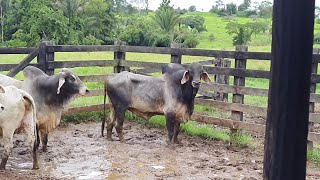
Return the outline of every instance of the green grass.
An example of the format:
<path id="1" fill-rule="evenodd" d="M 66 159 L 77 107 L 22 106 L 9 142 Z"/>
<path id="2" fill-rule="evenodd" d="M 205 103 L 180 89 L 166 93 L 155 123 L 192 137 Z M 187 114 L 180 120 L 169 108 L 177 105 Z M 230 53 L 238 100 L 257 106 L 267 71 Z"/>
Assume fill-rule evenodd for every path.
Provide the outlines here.
<path id="1" fill-rule="evenodd" d="M 88 122 L 92 121 L 96 122 L 100 122 L 101 118 L 102 116 L 103 118 L 103 111 L 99 111 L 95 112 L 88 112 L 80 113 L 69 115 L 62 116 L 61 120 L 61 124 L 72 123 L 78 124 L 82 122 Z"/>
<path id="2" fill-rule="evenodd" d="M 220 140 L 226 142 L 232 142 L 233 145 L 244 147 L 249 146 L 252 141 L 252 139 L 249 134 L 242 133 L 238 132 L 234 135 L 230 134 L 229 130 L 223 129 L 213 128 L 213 126 L 193 121 L 189 121 L 189 122 L 182 124 L 181 125 L 181 131 L 188 135 L 193 136 L 197 136 L 205 138 L 209 140 Z M 166 121 L 164 116 L 154 116 L 148 121 L 138 117 L 132 113 L 128 112 L 127 114 L 126 112 L 126 118 L 140 123 L 147 124 L 148 124 L 154 127 L 165 128 L 166 126 Z"/>
<path id="3" fill-rule="evenodd" d="M 313 151 L 308 151 L 307 155 L 307 159 L 310 161 L 314 162 L 316 165 L 320 167 L 320 149 L 316 148 L 315 147 Z"/>

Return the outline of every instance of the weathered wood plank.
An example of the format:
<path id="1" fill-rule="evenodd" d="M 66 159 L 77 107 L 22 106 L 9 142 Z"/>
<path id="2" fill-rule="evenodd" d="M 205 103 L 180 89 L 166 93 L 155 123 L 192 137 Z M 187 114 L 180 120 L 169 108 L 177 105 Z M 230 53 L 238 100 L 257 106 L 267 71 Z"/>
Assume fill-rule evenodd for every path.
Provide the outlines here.
<path id="1" fill-rule="evenodd" d="M 168 63 L 161 63 L 149 62 L 137 61 L 133 61 L 130 60 L 126 61 L 122 61 L 118 62 L 122 65 L 121 66 L 137 67 L 152 68 L 159 69 L 163 68 L 161 67 L 165 65 Z"/>
<path id="2" fill-rule="evenodd" d="M 83 76 L 79 76 L 80 79 L 84 82 L 103 82 L 108 78 L 109 74 L 105 74 L 107 75 L 97 75 Z"/>
<path id="3" fill-rule="evenodd" d="M 265 116 L 267 112 L 267 109 L 264 107 L 252 106 L 243 104 L 235 103 L 230 103 L 219 101 L 212 100 L 208 100 L 196 98 L 194 102 L 198 105 L 211 106 L 216 108 L 225 110 L 230 111 L 238 111 L 245 112 L 250 114 L 254 114 L 258 115 Z"/>
<path id="4" fill-rule="evenodd" d="M 12 77 L 13 77 L 17 74 L 27 66 L 28 66 L 31 61 L 38 55 L 39 49 L 36 49 L 32 52 L 26 57 L 15 67 L 10 70 L 10 72 L 6 75 Z"/>
<path id="5" fill-rule="evenodd" d="M 99 67 L 112 66 L 115 64 L 114 60 L 92 60 L 88 61 L 60 61 L 48 62 L 48 67 L 49 69 L 64 68 L 82 67 L 99 66 Z"/>
<path id="6" fill-rule="evenodd" d="M 234 76 L 241 77 L 245 77 L 260 78 L 269 79 L 270 77 L 270 73 L 269 71 L 253 70 L 246 69 L 232 68 L 228 68 L 212 67 L 204 66 L 204 69 L 210 74 L 216 74 Z"/>
<path id="7" fill-rule="evenodd" d="M 137 46 L 124 46 L 122 50 L 126 51 L 127 52 L 143 53 L 147 53 L 164 54 L 171 54 L 171 48 L 163 47 L 153 47 Z"/>
<path id="8" fill-rule="evenodd" d="M 119 50 L 119 46 L 109 45 L 51 45 L 47 46 L 47 52 L 83 52 L 90 52 L 107 51 L 112 51 Z"/>
<path id="9" fill-rule="evenodd" d="M 134 46 L 126 46 L 104 45 L 82 45 L 78 46 L 66 45 L 51 45 L 47 47 L 48 52 L 84 52 L 107 51 L 112 51 L 121 50 L 126 52 L 145 53 L 166 54 L 170 54 L 174 51 L 177 51 L 177 48 L 156 47 Z M 237 53 L 234 51 L 221 51 L 217 50 L 199 49 L 195 49 L 181 48 L 180 53 L 182 54 L 180 55 L 199 56 L 215 57 L 228 58 L 235 59 Z M 246 52 L 242 54 L 243 58 L 250 60 L 271 60 L 271 52 Z M 29 54 L 36 48 L 0 48 L 0 54 Z M 313 63 L 320 63 L 320 54 L 315 54 L 317 55 L 313 55 Z"/>
<path id="10" fill-rule="evenodd" d="M 64 115 L 68 115 L 77 113 L 86 112 L 90 112 L 99 111 L 104 109 L 104 105 L 102 104 L 100 105 L 95 105 L 80 107 L 76 107 L 65 109 L 62 114 Z M 106 109 L 110 109 L 110 105 L 108 103 L 106 106 Z"/>
<path id="11" fill-rule="evenodd" d="M 227 85 L 215 83 L 203 83 L 200 88 L 201 90 L 208 91 L 216 91 L 225 93 L 240 94 L 248 95 L 261 96 L 267 97 L 268 95 L 268 89 L 264 89 L 245 87 L 231 85 Z M 320 99 L 320 96 L 319 97 Z"/>
<path id="12" fill-rule="evenodd" d="M 320 133 L 313 132 L 309 132 L 308 135 L 308 140 L 319 143 L 320 141 Z"/>
<path id="13" fill-rule="evenodd" d="M 320 123 L 320 113 L 310 113 L 309 116 L 309 122 L 318 123 Z"/>
<path id="14" fill-rule="evenodd" d="M 36 48 L 0 48 L 0 54 L 28 54 L 32 53 L 35 49 L 38 49 Z"/>
<path id="15" fill-rule="evenodd" d="M 226 85 L 214 83 L 207 84 L 209 83 L 203 83 L 200 88 L 201 90 L 206 91 L 217 91 L 225 93 L 231 93 L 236 94 L 234 93 L 240 94 L 256 96 L 260 96 L 267 97 L 268 95 L 268 89 L 261 89 L 257 88 L 243 87 L 230 85 Z M 320 102 L 320 94 L 311 93 L 310 96 L 310 102 Z"/>
<path id="16" fill-rule="evenodd" d="M 9 71 L 17 66 L 19 64 L 0 64 L 0 71 Z M 29 65 L 37 67 L 40 65 L 33 63 L 31 64 L 29 64 Z"/>

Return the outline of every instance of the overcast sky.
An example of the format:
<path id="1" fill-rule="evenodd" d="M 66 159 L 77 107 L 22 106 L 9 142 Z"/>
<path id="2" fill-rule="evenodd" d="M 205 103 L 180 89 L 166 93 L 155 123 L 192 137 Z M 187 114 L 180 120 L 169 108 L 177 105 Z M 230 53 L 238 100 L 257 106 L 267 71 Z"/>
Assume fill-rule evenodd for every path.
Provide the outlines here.
<path id="1" fill-rule="evenodd" d="M 214 5 L 216 0 L 171 0 L 171 5 L 174 5 L 175 8 L 181 7 L 179 8 L 184 9 L 182 8 L 188 9 L 191 5 L 195 5 L 196 6 L 198 11 L 208 11 L 211 9 L 212 5 Z M 149 6 L 151 10 L 156 10 L 159 6 L 162 1 L 163 0 L 149 0 Z M 242 0 L 223 0 L 224 4 L 233 2 L 234 3 L 238 5 L 242 3 L 244 1 Z M 252 4 L 257 1 L 258 2 L 264 1 L 262 0 L 252 0 Z M 318 5 L 320 4 L 320 0 L 316 0 L 316 4 Z M 269 0 L 269 1 L 273 3 L 273 0 Z"/>

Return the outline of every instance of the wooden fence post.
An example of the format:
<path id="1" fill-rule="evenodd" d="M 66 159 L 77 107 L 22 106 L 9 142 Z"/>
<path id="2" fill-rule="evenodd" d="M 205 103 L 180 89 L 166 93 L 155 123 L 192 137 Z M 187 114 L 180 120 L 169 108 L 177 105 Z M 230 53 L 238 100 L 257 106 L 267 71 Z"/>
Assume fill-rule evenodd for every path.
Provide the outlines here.
<path id="1" fill-rule="evenodd" d="M 53 75 L 54 73 L 54 69 L 48 69 L 48 62 L 53 61 L 54 61 L 54 52 L 50 53 L 47 52 L 47 46 L 49 45 L 53 45 L 53 42 L 49 41 L 42 41 L 44 42 L 40 42 L 38 47 L 39 49 L 39 53 L 37 57 L 37 63 L 39 64 L 39 68 L 45 72 L 45 73 L 49 75 Z"/>
<path id="2" fill-rule="evenodd" d="M 54 56 L 54 52 L 47 52 L 47 47 L 46 50 L 46 72 L 45 70 L 46 74 L 50 75 L 54 75 L 54 68 L 50 69 L 49 70 L 48 62 L 53 62 L 55 60 Z M 50 45 L 54 45 L 55 44 L 51 41 L 50 41 L 46 43 L 46 46 Z"/>
<path id="3" fill-rule="evenodd" d="M 246 64 L 247 60 L 243 57 L 243 53 L 241 52 L 248 51 L 248 47 L 246 46 L 236 46 L 236 52 L 237 50 L 235 61 L 235 68 L 244 69 L 246 69 Z M 237 111 L 232 111 L 231 114 L 231 119 L 236 120 L 243 121 L 243 112 Z M 234 85 L 237 86 L 245 86 L 245 77 L 242 77 L 234 76 Z M 244 102 L 244 95 L 240 94 L 233 94 L 233 97 L 232 102 L 235 103 L 239 103 L 243 104 Z"/>
<path id="4" fill-rule="evenodd" d="M 180 52 L 180 48 L 182 47 L 182 43 L 173 43 L 175 42 L 171 43 L 171 63 L 176 63 L 181 64 L 182 60 L 182 56 Z"/>
<path id="5" fill-rule="evenodd" d="M 119 50 L 115 51 L 114 54 L 114 59 L 117 63 L 116 62 L 116 66 L 114 66 L 114 73 L 118 73 L 122 71 L 129 70 L 129 67 L 122 66 L 121 61 L 121 60 L 125 60 L 126 58 L 126 53 L 127 52 L 123 51 L 123 46 L 127 45 L 126 44 L 126 42 L 122 41 L 115 41 L 114 44 L 115 46 L 119 46 Z"/>
<path id="6" fill-rule="evenodd" d="M 231 61 L 227 59 L 222 58 L 218 58 L 215 65 L 216 67 L 229 68 L 231 67 Z M 215 75 L 215 82 L 219 84 L 228 84 L 229 86 L 229 75 Z M 216 92 L 216 94 L 217 100 L 222 101 L 228 102 L 228 93 Z"/>
<path id="7" fill-rule="evenodd" d="M 318 67 L 318 63 L 312 63 L 311 72 L 313 74 L 317 74 Z M 315 111 L 314 112 L 315 107 L 315 103 L 313 102 L 309 102 L 309 113 L 314 113 Z M 311 82 L 310 87 L 310 93 L 315 93 L 316 91 L 316 83 Z M 313 150 L 313 141 L 309 141 L 308 139 L 307 144 L 307 149 L 309 150 Z M 315 131 L 314 130 L 314 124 L 313 122 L 309 122 L 309 124 L 308 128 L 309 132 Z M 320 49 L 313 49 L 313 54 L 318 54 L 320 53 Z"/>
<path id="8" fill-rule="evenodd" d="M 40 42 L 38 46 L 39 50 L 39 52 L 37 58 L 37 62 L 39 66 L 39 67 L 42 71 L 46 72 L 46 45 L 48 42 L 46 41 L 42 41 L 44 42 Z"/>

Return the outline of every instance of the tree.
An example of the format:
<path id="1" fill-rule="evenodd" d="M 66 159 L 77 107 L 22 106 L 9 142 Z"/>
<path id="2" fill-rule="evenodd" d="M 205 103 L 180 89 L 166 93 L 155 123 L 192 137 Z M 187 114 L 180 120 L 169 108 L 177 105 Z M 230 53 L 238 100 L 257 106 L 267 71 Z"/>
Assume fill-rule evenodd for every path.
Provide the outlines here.
<path id="1" fill-rule="evenodd" d="M 222 0 L 218 0 L 215 2 L 216 4 L 217 9 L 221 10 L 219 9 L 225 9 L 224 5 Z"/>
<path id="2" fill-rule="evenodd" d="M 237 8 L 236 4 L 232 3 L 230 3 L 226 5 L 226 12 L 228 15 L 232 15 L 237 13 Z"/>
<path id="3" fill-rule="evenodd" d="M 85 20 L 85 25 L 83 33 L 85 37 L 90 35 L 98 39 L 102 40 L 103 44 L 110 44 L 113 40 L 115 20 L 115 15 L 113 12 L 111 0 L 106 1 L 104 0 L 91 0 L 86 3 L 84 7 L 84 11 L 82 15 Z"/>
<path id="4" fill-rule="evenodd" d="M 238 10 L 241 11 L 245 11 L 249 9 L 247 8 L 249 8 L 251 4 L 251 0 L 244 0 L 244 2 L 238 6 Z"/>
<path id="5" fill-rule="evenodd" d="M 261 3 L 257 5 L 257 8 L 259 12 L 259 16 L 263 18 L 271 18 L 272 16 L 272 12 L 273 6 L 271 2 L 267 1 L 262 1 Z"/>
<path id="6" fill-rule="evenodd" d="M 188 10 L 190 12 L 196 12 L 197 10 L 196 11 L 196 6 L 193 5 L 189 7 Z"/>
<path id="7" fill-rule="evenodd" d="M 170 7 L 168 8 L 172 7 L 170 5 L 170 0 L 162 0 L 162 4 L 161 2 L 159 9 L 163 8 L 167 8 Z"/>
<path id="8" fill-rule="evenodd" d="M 248 22 L 245 24 L 240 24 L 237 22 L 229 22 L 226 27 L 227 33 L 231 35 L 234 35 L 233 40 L 234 45 L 245 45 L 249 43 L 251 39 L 252 34 L 258 35 L 257 34 L 265 33 L 269 30 L 269 26 L 267 22 L 265 21 L 260 21 L 262 22 L 257 21 L 255 22 Z"/>
<path id="9" fill-rule="evenodd" d="M 233 44 L 234 46 L 239 45 L 247 45 L 249 41 L 250 43 L 251 39 L 251 34 L 248 30 L 243 27 L 239 27 L 238 33 L 233 37 Z"/>
<path id="10" fill-rule="evenodd" d="M 174 9 L 172 8 L 162 8 L 157 10 L 154 19 L 155 21 L 163 31 L 168 32 L 168 33 L 173 32 L 175 27 L 178 23 L 180 19 L 180 16 L 176 14 Z"/>
<path id="11" fill-rule="evenodd" d="M 196 29 L 199 32 L 205 31 L 207 30 L 205 26 L 204 25 L 205 19 L 201 16 L 188 16 L 183 18 L 182 18 L 180 22 L 182 24 L 192 29 Z"/>
<path id="12" fill-rule="evenodd" d="M 147 0 L 131 0 L 130 2 L 134 5 L 136 5 L 134 6 L 138 9 L 139 15 L 141 14 L 141 10 L 144 10 L 148 8 L 148 4 L 149 5 Z"/>

